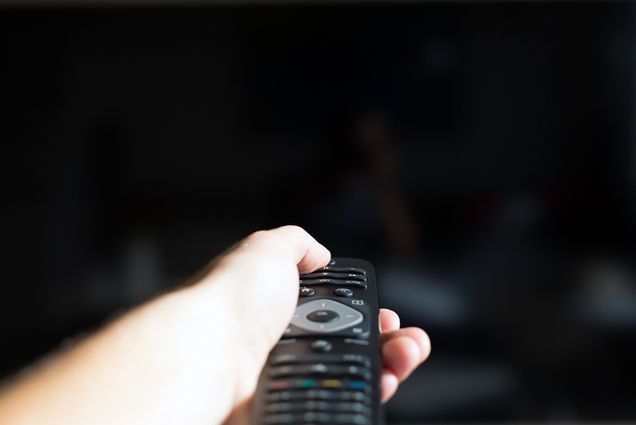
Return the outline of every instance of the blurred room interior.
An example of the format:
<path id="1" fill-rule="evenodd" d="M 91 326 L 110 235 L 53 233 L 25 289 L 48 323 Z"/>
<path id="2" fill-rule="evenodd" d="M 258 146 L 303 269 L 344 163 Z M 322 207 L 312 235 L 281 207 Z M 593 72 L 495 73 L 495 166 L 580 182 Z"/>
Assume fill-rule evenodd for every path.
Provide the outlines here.
<path id="1" fill-rule="evenodd" d="M 253 230 L 291 223 L 303 226 L 336 255 L 367 258 L 378 266 L 381 304 L 399 311 L 405 323 L 425 327 L 433 341 L 433 356 L 400 390 L 386 408 L 390 424 L 497 422 L 635 422 L 636 280 L 633 257 L 636 240 L 636 130 L 634 126 L 636 5 L 628 2 L 299 2 L 118 2 L 112 5 L 49 1 L 0 3 L 0 120 L 2 199 L 2 271 L 0 376 L 6 377 L 75 336 L 90 330 L 122 310 L 180 283 L 224 249 Z"/>

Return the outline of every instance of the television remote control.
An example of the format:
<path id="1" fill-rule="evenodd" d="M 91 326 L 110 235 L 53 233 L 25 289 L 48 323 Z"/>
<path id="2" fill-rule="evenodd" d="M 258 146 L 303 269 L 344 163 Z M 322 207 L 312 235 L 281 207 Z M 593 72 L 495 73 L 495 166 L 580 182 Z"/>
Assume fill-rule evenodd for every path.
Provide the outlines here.
<path id="1" fill-rule="evenodd" d="M 300 276 L 300 284 L 298 304 L 291 321 L 282 338 L 270 353 L 259 381 L 254 402 L 252 425 L 304 425 L 325 424 L 356 425 L 381 425 L 379 376 L 381 368 L 379 349 L 378 303 L 375 273 L 371 264 L 364 260 L 344 258 L 333 258 L 328 266 Z"/>

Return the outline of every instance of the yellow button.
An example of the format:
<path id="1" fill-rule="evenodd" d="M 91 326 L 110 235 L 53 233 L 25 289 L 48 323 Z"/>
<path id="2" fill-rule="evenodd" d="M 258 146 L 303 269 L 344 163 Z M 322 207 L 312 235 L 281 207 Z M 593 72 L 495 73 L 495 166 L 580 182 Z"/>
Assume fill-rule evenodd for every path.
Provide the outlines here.
<path id="1" fill-rule="evenodd" d="M 342 381 L 333 379 L 329 379 L 331 380 L 324 380 L 321 382 L 321 386 L 324 388 L 338 388 L 342 387 Z"/>

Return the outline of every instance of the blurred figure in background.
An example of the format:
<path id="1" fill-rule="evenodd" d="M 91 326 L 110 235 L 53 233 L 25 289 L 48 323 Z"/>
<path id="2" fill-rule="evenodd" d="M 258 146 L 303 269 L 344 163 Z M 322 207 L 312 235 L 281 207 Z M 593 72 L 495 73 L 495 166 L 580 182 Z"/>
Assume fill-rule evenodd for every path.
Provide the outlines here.
<path id="1" fill-rule="evenodd" d="M 328 134 L 324 147 L 308 169 L 311 190 L 307 191 L 313 201 L 306 199 L 304 203 L 312 206 L 308 223 L 315 233 L 332 239 L 342 252 L 357 253 L 369 258 L 408 258 L 416 254 L 419 241 L 419 230 L 404 194 L 400 163 L 400 157 L 389 120 L 381 110 L 366 110 L 342 117 L 332 133 Z"/>

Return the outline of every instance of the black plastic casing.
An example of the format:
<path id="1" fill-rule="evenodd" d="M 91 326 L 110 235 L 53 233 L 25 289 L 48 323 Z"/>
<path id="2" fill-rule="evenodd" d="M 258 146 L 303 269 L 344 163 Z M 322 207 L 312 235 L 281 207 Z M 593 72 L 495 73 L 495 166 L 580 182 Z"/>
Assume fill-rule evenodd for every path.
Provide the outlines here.
<path id="1" fill-rule="evenodd" d="M 343 285 L 339 286 L 331 285 L 310 285 L 316 292 L 315 296 L 299 298 L 298 305 L 317 299 L 329 299 L 342 303 L 363 313 L 364 317 L 361 325 L 370 332 L 355 337 L 342 335 L 347 331 L 330 334 L 306 334 L 299 336 L 288 337 L 284 335 L 271 352 L 259 379 L 252 411 L 252 425 L 265 425 L 265 415 L 267 389 L 269 378 L 268 372 L 271 360 L 281 355 L 321 355 L 311 349 L 310 344 L 317 340 L 325 340 L 331 343 L 333 348 L 328 354 L 359 354 L 367 356 L 371 362 L 370 398 L 371 402 L 371 421 L 369 425 L 384 425 L 383 413 L 380 406 L 380 382 L 381 364 L 379 344 L 379 312 L 376 275 L 373 265 L 365 260 L 350 258 L 333 258 L 329 264 L 330 267 L 351 267 L 365 269 L 367 276 L 367 289 Z M 351 298 L 334 296 L 334 290 L 340 287 L 346 287 L 352 289 L 354 293 Z M 363 306 L 353 304 L 354 300 L 363 301 Z"/>

